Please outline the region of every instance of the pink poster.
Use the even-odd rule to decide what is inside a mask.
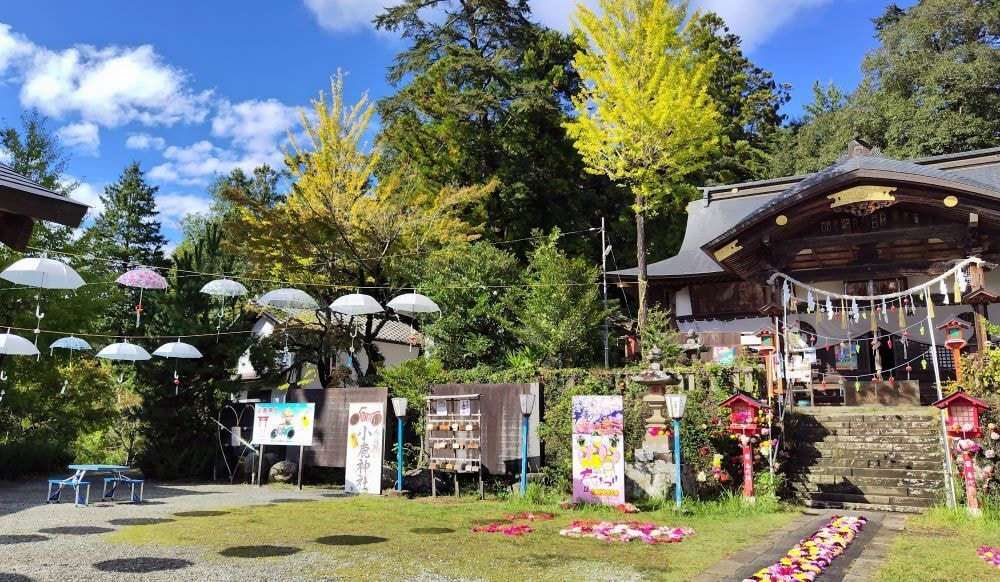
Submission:
[[[579,502],[618,505],[625,502],[624,486],[623,400],[621,396],[574,396],[572,402],[573,428],[573,459],[574,501]]]

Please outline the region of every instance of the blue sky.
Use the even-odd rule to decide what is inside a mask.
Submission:
[[[73,195],[91,205],[98,205],[97,195],[131,160],[140,160],[151,182],[159,186],[158,209],[167,235],[174,243],[180,238],[176,223],[185,213],[207,209],[204,187],[217,175],[237,166],[251,168],[265,161],[277,165],[286,130],[297,123],[297,110],[326,88],[338,68],[346,71],[348,99],[356,100],[366,91],[376,99],[391,92],[384,79],[386,66],[403,46],[398,38],[371,30],[370,19],[387,0],[243,0],[148,2],[109,0],[94,2],[36,0],[32,2],[6,2],[0,18],[0,118],[14,122],[23,109],[36,106],[50,117],[71,156],[68,173],[82,184]],[[874,45],[870,19],[882,13],[887,2],[867,0],[700,0],[694,4],[718,11],[744,40],[745,50],[758,64],[774,72],[776,80],[793,84],[793,99],[784,112],[798,116],[815,80],[852,88],[860,77],[859,66],[864,53]],[[537,19],[551,26],[567,30],[573,0],[532,0]]]

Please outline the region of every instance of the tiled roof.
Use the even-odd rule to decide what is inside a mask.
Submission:
[[[422,345],[423,337],[421,333],[413,327],[393,317],[389,317],[376,336],[376,340],[390,343]],[[318,325],[315,315],[315,310],[303,309],[268,309],[264,314],[278,323],[294,320],[306,325]],[[355,318],[354,325],[362,332],[366,323],[365,318]],[[350,325],[347,317],[337,315],[344,326]],[[379,321],[377,318],[373,325],[378,325]],[[410,337],[415,337],[415,341],[411,341]]]

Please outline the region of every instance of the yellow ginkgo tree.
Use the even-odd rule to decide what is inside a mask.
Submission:
[[[326,307],[338,296],[360,290],[383,304],[407,283],[399,270],[404,261],[478,238],[477,229],[464,218],[494,186],[428,188],[403,166],[378,175],[383,153],[379,147],[365,145],[374,108],[365,95],[354,106],[344,103],[342,75],[333,78],[330,98],[320,94],[309,113],[301,112],[302,131],[290,134],[290,144],[285,151],[290,190],[284,200],[269,206],[253,199],[237,188],[221,194],[242,211],[230,230],[236,249],[248,259],[259,277],[305,287]],[[347,332],[355,333],[370,362],[364,371],[353,361],[359,375],[373,373],[380,356],[374,341],[387,320],[385,315],[366,316],[356,332],[331,312],[322,310],[301,330],[306,339],[294,347],[300,360],[315,362],[319,380],[324,387],[336,379],[337,340]]]
[[[683,184],[685,178],[706,165],[719,140],[719,110],[707,92],[713,62],[697,56],[686,35],[688,3],[665,0],[601,0],[596,12],[578,2],[572,28],[580,49],[572,61],[583,82],[582,90],[574,97],[575,117],[564,125],[591,173],[605,175],[633,193],[636,219],[639,305],[639,325],[645,326],[647,308],[647,282],[645,217],[663,210],[682,211],[692,189]]]

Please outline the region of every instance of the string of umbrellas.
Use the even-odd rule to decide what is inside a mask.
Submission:
[[[55,259],[31,257],[20,259],[0,273],[0,277],[15,284],[36,289],[34,342],[12,333],[9,326],[5,334],[0,334],[0,355],[40,357],[38,338],[41,333],[41,320],[46,316],[42,310],[43,293],[47,290],[74,290],[85,284],[81,276],[68,265]],[[165,343],[154,350],[152,355],[141,346],[125,339],[108,345],[97,352],[96,357],[112,361],[133,362],[149,360],[154,356],[175,359],[174,376],[175,393],[179,391],[180,378],[178,372],[178,360],[203,358],[203,354],[194,345],[180,341],[179,336],[176,341]],[[137,268],[125,272],[116,279],[116,283],[138,290],[138,302],[134,309],[137,329],[141,324],[144,291],[149,290],[166,290],[169,282],[153,269]],[[262,307],[295,310],[320,310],[320,304],[303,290],[292,288],[282,288],[264,293],[255,302]],[[217,342],[223,326],[227,301],[248,294],[248,289],[238,281],[224,278],[211,281],[201,288],[200,292],[221,299],[216,329]],[[330,310],[350,317],[380,313],[385,310],[374,297],[359,292],[338,297],[329,307]],[[433,300],[419,293],[404,293],[387,302],[387,306],[396,312],[411,316],[419,314],[440,312],[440,308]],[[93,347],[84,339],[71,335],[57,339],[48,347],[52,356],[56,349],[68,350],[71,361],[74,352],[92,351]],[[7,379],[6,373],[0,369],[0,381]],[[65,392],[68,383],[64,380],[61,393]],[[125,381],[121,375],[118,382]]]

